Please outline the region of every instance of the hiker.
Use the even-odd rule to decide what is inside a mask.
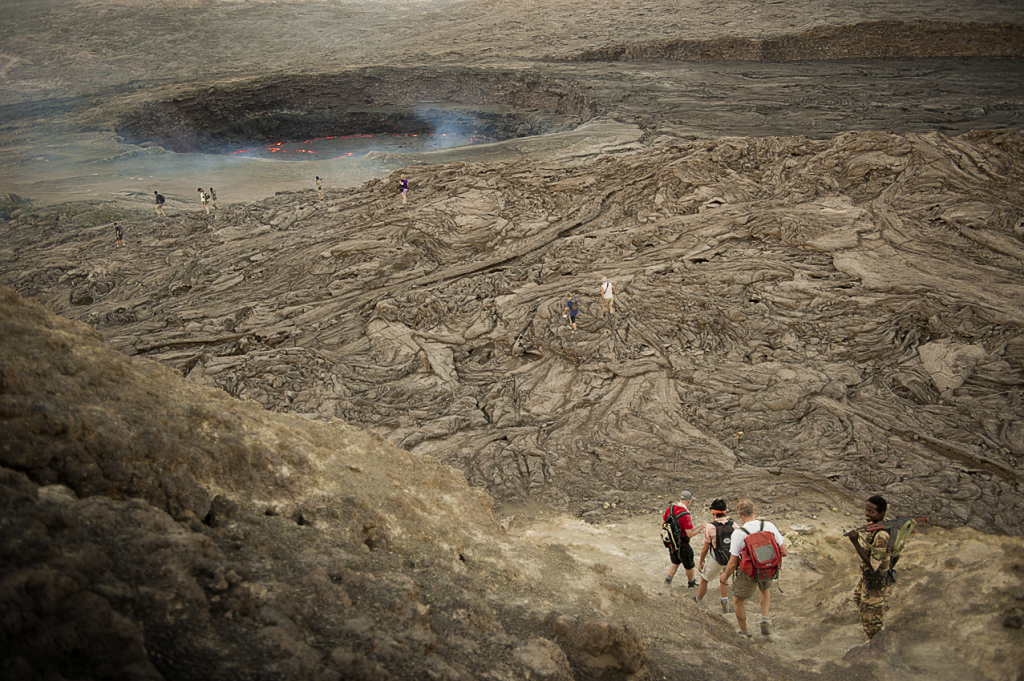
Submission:
[[[614,314],[614,285],[605,278],[604,278],[601,287],[601,298],[602,312],[607,312],[610,314]]]
[[[577,333],[577,327],[575,319],[579,311],[579,304],[574,297],[574,294],[571,292],[567,294],[567,299],[565,303],[565,309],[563,315],[564,318],[568,318],[573,333]]]
[[[712,522],[704,525],[704,539],[698,564],[698,571],[701,577],[697,595],[693,598],[699,608],[711,582],[718,582],[720,590],[720,600],[723,614],[729,612],[728,585],[717,581],[718,577],[730,561],[731,538],[736,527],[735,523],[727,517],[727,503],[722,499],[715,499],[709,508],[714,518]],[[707,560],[710,553],[711,559]]]
[[[165,202],[165,197],[161,194],[158,191],[154,190],[156,209],[156,214],[159,216],[165,216],[163,209]]]
[[[315,183],[318,193],[318,198],[322,201],[324,197],[322,182],[321,178],[317,175],[315,179]]]
[[[115,222],[114,224],[116,241],[116,247],[121,247],[124,245],[123,240],[123,230],[119,223]]]
[[[211,187],[209,190],[209,197],[212,208],[216,209],[217,205],[217,197],[214,188]]]
[[[770,586],[773,580],[777,578],[781,559],[789,553],[784,545],[785,539],[773,523],[756,519],[756,510],[751,499],[741,499],[737,504],[736,509],[743,524],[733,532],[730,550],[730,559],[725,571],[720,574],[720,584],[727,584],[730,576],[737,573],[733,584],[734,608],[741,635],[748,637],[745,601],[752,596],[756,588],[758,592],[761,614],[760,630],[763,635],[769,635]],[[761,549],[773,542],[775,568],[764,567]]]
[[[863,543],[857,530],[850,530],[847,534],[862,561],[864,569],[861,578],[854,591],[853,598],[858,607],[863,628],[870,641],[883,627],[883,617],[888,608],[891,587],[895,580],[892,571],[892,546],[890,542],[890,530],[883,528],[867,534]],[[864,514],[869,525],[883,522],[887,509],[887,500],[877,495],[869,498],[865,504]],[[877,567],[872,569],[872,558],[877,562]]]
[[[703,531],[704,523],[695,528],[688,508],[694,498],[690,491],[682,491],[678,502],[669,506],[663,514],[663,523],[669,522],[672,517],[675,529],[673,533],[679,546],[669,546],[670,563],[665,580],[666,585],[670,585],[681,563],[683,565],[688,581],[688,589],[698,585],[694,575],[695,564],[692,548],[689,543],[690,538]]]
[[[198,187],[199,198],[201,203],[207,214],[211,211],[209,209],[208,202],[209,196],[205,193],[203,189]]]
[[[400,187],[402,198],[403,204],[407,203],[407,195],[409,186],[408,181],[405,176],[406,175],[402,173],[400,181]]]

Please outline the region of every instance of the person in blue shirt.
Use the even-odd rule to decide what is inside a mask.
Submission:
[[[575,320],[575,318],[579,311],[579,305],[571,292],[567,294],[567,299],[565,305],[565,311],[563,315],[568,317],[572,329],[574,333],[577,332],[577,326]]]

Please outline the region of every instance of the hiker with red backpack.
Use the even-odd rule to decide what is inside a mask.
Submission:
[[[727,505],[724,499],[715,499],[709,508],[714,517],[712,522],[704,525],[704,540],[697,568],[701,577],[697,594],[694,598],[695,603],[700,606],[711,582],[717,582],[720,575],[725,569],[730,559],[731,538],[737,526],[727,515]],[[728,585],[720,582],[720,600],[723,613],[729,613]]]
[[[782,558],[789,553],[784,546],[785,539],[773,523],[756,519],[756,510],[752,501],[748,499],[741,499],[737,504],[737,511],[743,524],[733,532],[730,550],[730,559],[726,569],[720,576],[720,584],[727,584],[730,576],[736,574],[733,586],[736,616],[741,635],[748,637],[745,601],[752,596],[756,588],[758,592],[761,614],[760,630],[763,635],[770,634],[769,621],[770,595],[771,582],[778,578]]]
[[[670,505],[663,514],[662,535],[665,546],[669,549],[670,563],[665,581],[666,585],[670,585],[681,563],[684,568],[688,581],[688,589],[698,585],[694,575],[695,562],[692,548],[689,543],[690,538],[703,531],[704,524],[694,528],[688,508],[694,498],[690,491],[682,491],[678,503]]]

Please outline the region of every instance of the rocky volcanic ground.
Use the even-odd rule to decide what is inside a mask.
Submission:
[[[712,604],[698,610],[685,587],[664,587],[665,552],[656,541],[659,518],[618,512],[596,524],[532,503],[496,519],[490,496],[432,457],[406,452],[371,432],[271,411],[188,380],[160,363],[115,352],[94,329],[58,316],[2,287],[0,293],[2,396],[0,491],[0,595],[3,677],[14,679],[426,679],[813,679],[824,675],[855,679],[934,679],[952,667],[972,678],[1015,680],[1023,661],[1021,644],[1023,539],[931,527],[918,533],[904,557],[886,629],[867,646],[848,593],[856,575],[855,559],[837,529],[858,523],[858,503],[833,501],[829,490],[803,489],[787,510],[761,502],[786,533],[791,553],[773,603],[772,635],[749,642],[735,634],[735,619]],[[650,495],[651,504],[667,504],[666,495]],[[706,510],[694,508],[697,521],[708,521]]]
[[[1020,637],[1024,344],[1024,139],[1021,135],[1024,12],[1013,3],[821,4],[616,5],[497,3],[8,2],[0,62],[1,283],[94,331],[56,319],[4,292],[4,558],[5,648],[28,651],[3,663],[15,678],[90,673],[115,678],[776,678],[825,673],[926,679],[957,665],[979,678],[1015,679],[1022,667]],[[704,500],[750,496],[790,534],[793,596],[776,602],[775,636],[752,647],[736,645],[731,618],[697,612],[658,585],[663,564],[655,514],[684,486]],[[886,634],[865,648],[847,596],[855,566],[836,530],[855,523],[864,496],[882,492],[896,511],[929,515],[932,527],[905,566]],[[441,121],[501,142],[429,153],[387,148],[350,162],[229,163],[223,153],[237,144],[330,134],[430,134]],[[221,203],[208,215],[194,203],[196,181],[220,186]],[[576,334],[560,315],[568,292],[584,303]],[[616,285],[615,315],[601,312],[597,288],[605,276]],[[170,196],[166,217],[152,213],[154,188]],[[407,205],[396,194],[401,172],[412,184]],[[113,221],[126,228],[126,246],[114,247]],[[313,174],[329,179],[325,198],[311,188]]]
[[[1024,147],[1017,132],[988,132],[951,139],[937,135],[849,134],[830,140],[736,138],[639,150],[615,148],[546,162],[460,163],[411,169],[413,199],[402,205],[395,176],[349,191],[281,193],[263,202],[157,216],[124,216],[127,246],[115,249],[110,223],[83,227],[98,214],[57,207],[6,223],[3,280],[62,314],[89,323],[121,350],[157,359],[197,381],[276,410],[347,421],[455,466],[499,499],[544,499],[591,517],[610,503],[636,513],[655,510],[650,494],[686,485],[729,497],[752,495],[783,506],[803,489],[826,491],[840,499],[882,490],[904,511],[930,515],[938,523],[1018,535],[1024,515],[1020,462],[1024,441],[1020,388],[1024,376],[1020,188]],[[603,313],[596,294],[605,275],[617,286],[615,315]],[[561,317],[568,292],[583,301],[578,334]]]

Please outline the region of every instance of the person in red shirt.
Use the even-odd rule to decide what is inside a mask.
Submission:
[[[679,549],[669,548],[670,558],[670,563],[665,580],[666,585],[671,583],[681,563],[686,573],[688,581],[688,589],[697,586],[694,569],[695,565],[693,550],[689,544],[689,539],[703,531],[704,523],[695,528],[688,509],[693,499],[692,493],[684,490],[680,495],[678,503],[670,505],[663,515],[663,523],[671,517],[677,517],[680,531],[679,536],[681,543]]]

